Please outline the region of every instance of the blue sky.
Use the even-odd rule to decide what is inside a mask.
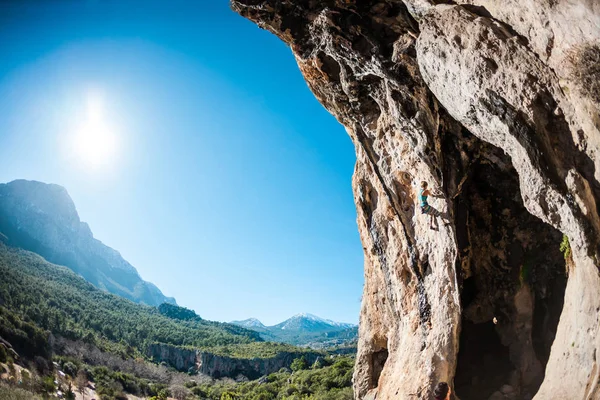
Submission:
[[[363,281],[363,259],[351,189],[351,178],[355,159],[353,147],[342,126],[312,97],[288,48],[275,37],[232,12],[225,0],[199,1],[19,1],[0,3],[0,80],[0,181],[32,179],[64,185],[76,203],[81,219],[89,223],[96,237],[119,251],[142,275],[184,306],[194,309],[204,318],[223,321],[255,317],[270,325],[297,313],[308,312],[339,321],[357,322]],[[93,103],[101,104],[101,121],[116,143],[98,165],[90,165],[75,142]]]

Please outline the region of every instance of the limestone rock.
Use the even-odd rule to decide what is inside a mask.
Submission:
[[[354,385],[356,399],[430,399],[432,386],[441,380],[450,382],[461,400],[490,398],[583,399],[600,398],[600,376],[596,358],[600,343],[600,224],[598,204],[600,196],[600,106],[597,93],[590,89],[600,76],[591,60],[600,55],[600,7],[595,0],[467,0],[450,3],[430,0],[232,0],[232,8],[288,43],[311,90],[319,101],[344,125],[355,146],[357,161],[352,182],[365,258],[365,278]],[[417,197],[420,181],[427,181],[438,195],[430,204],[443,213],[436,230],[429,229],[428,217],[420,213]],[[504,394],[499,390],[509,384],[514,392]]]
[[[277,372],[283,368],[289,368],[296,358],[304,357],[311,366],[321,354],[310,352],[280,352],[276,356],[267,358],[237,358],[218,355],[195,349],[183,348],[171,345],[157,343],[148,346],[147,355],[158,363],[163,362],[182,372],[194,371],[215,378],[222,378],[227,377],[239,379],[257,379],[262,376]]]

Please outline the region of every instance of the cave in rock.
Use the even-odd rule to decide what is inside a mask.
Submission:
[[[372,387],[377,387],[378,385],[381,374],[388,357],[388,350],[384,348],[380,350],[373,353],[372,358]]]
[[[486,399],[496,390],[502,387],[502,385],[510,381],[510,374],[513,369],[510,359],[508,346],[503,345],[492,321],[475,324],[469,321],[463,321],[460,342],[459,364],[461,373],[455,379],[455,388],[461,399]]]
[[[454,383],[457,396],[464,400],[480,400],[490,398],[495,393],[504,391],[504,399],[531,399],[541,384],[562,309],[566,283],[565,260],[559,248],[562,237],[561,233],[528,213],[521,200],[518,177],[508,157],[501,152],[488,146],[482,146],[479,158],[471,164],[466,181],[456,204],[457,236],[460,252],[460,268],[462,320],[457,367]]]

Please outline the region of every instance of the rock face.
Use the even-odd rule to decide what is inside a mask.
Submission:
[[[251,380],[276,372],[283,368],[289,368],[296,358],[304,357],[309,365],[313,364],[321,354],[308,352],[297,353],[289,352],[281,352],[274,357],[266,358],[254,358],[250,359],[221,356],[199,350],[187,349],[164,344],[151,344],[148,349],[148,356],[158,362],[165,362],[178,370],[186,372],[190,370],[216,378],[230,377],[235,379],[241,375]]]
[[[460,399],[512,398],[517,399],[600,399],[600,372],[596,357],[600,346],[600,226],[598,203],[600,196],[600,97],[598,93],[600,48],[600,3],[594,0],[460,0],[454,3],[426,0],[232,0],[232,9],[288,42],[308,85],[320,102],[344,125],[355,145],[357,157],[353,186],[365,259],[365,278],[354,385],[356,399],[430,399],[435,382],[449,381]],[[429,228],[429,217],[421,214],[417,199],[420,181],[426,181],[438,196],[430,203],[443,214],[435,231]]]
[[[66,266],[99,288],[140,303],[155,306],[165,303],[175,303],[175,299],[167,297],[153,284],[142,280],[135,268],[120,256],[118,252],[94,238],[89,226],[80,220],[74,204],[64,187],[32,181],[18,180],[7,184],[0,184],[0,240],[5,240],[7,244],[37,253],[53,263]]]

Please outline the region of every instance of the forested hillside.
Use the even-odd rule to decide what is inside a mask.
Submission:
[[[20,352],[48,355],[48,331],[66,338],[96,344],[100,349],[115,352],[137,353],[151,343],[157,342],[179,346],[193,346],[199,348],[243,345],[262,340],[257,333],[234,325],[206,321],[199,318],[188,320],[173,319],[160,313],[156,308],[137,304],[98,289],[68,269],[48,263],[41,257],[23,250],[10,248],[0,243],[0,332],[0,336],[12,343]]]

